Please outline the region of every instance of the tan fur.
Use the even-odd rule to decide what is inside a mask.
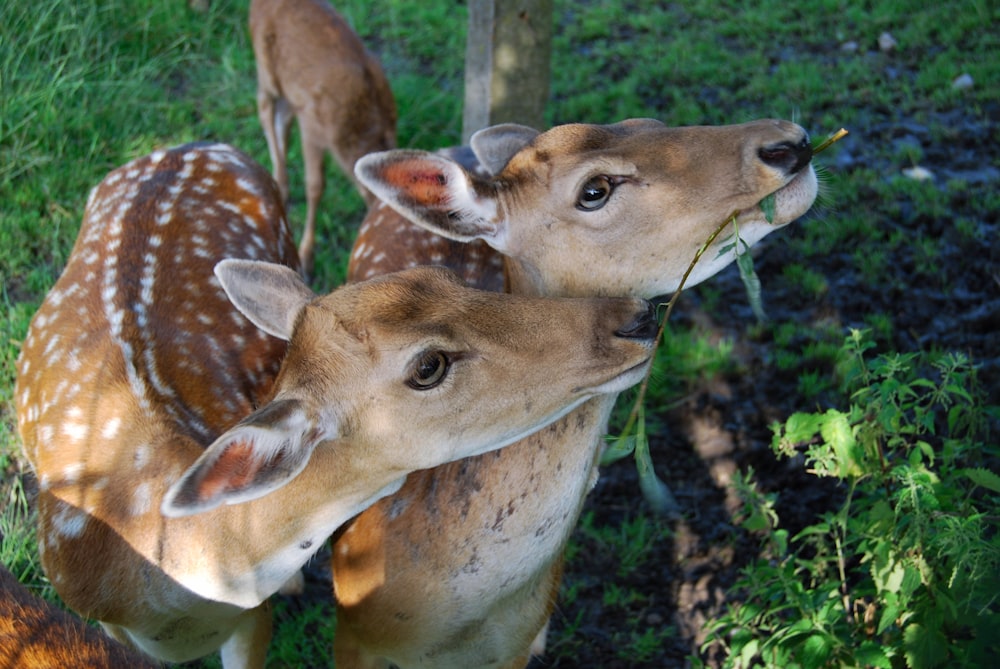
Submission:
[[[31,322],[17,366],[16,402],[19,432],[39,482],[39,537],[43,568],[64,601],[81,615],[100,620],[113,635],[164,661],[186,661],[220,649],[226,667],[263,667],[271,629],[267,600],[341,524],[398,486],[408,472],[503,446],[558,418],[573,406],[601,393],[620,391],[639,380],[649,360],[653,323],[647,304],[635,299],[539,300],[471,290],[442,268],[419,268],[344,287],[324,297],[313,296],[295,270],[297,258],[275,185],[264,169],[226,145],[187,145],[142,158],[112,172],[92,193],[68,266]]]
[[[397,115],[395,100],[381,66],[344,19],[324,0],[251,0],[249,24],[257,66],[258,82],[257,102],[260,120],[266,137],[276,180],[286,202],[289,195],[287,168],[288,135],[292,119],[298,120],[305,166],[307,214],[299,256],[307,273],[312,271],[317,209],[324,187],[324,154],[329,150],[346,175],[353,180],[353,164],[363,154],[395,147]],[[369,206],[374,202],[371,194],[359,184],[360,191]]]
[[[508,290],[517,294],[659,296],[675,289],[694,255],[717,226],[738,211],[740,236],[749,245],[805,213],[817,195],[806,133],[795,124],[769,120],[724,127],[668,128],[653,120],[633,120],[610,126],[568,125],[535,136],[521,127],[487,129],[471,142],[496,175],[485,180],[423,151],[397,151],[365,157],[355,166],[360,178],[380,197],[421,227],[458,240],[483,240],[504,255]],[[335,654],[339,669],[433,666],[437,669],[524,667],[531,647],[544,646],[544,630],[558,587],[562,550],[596,476],[600,445],[614,397],[593,399],[562,420],[504,450],[410,475],[402,489],[361,514],[334,545],[333,565],[338,614]],[[730,230],[707,250],[687,285],[709,278],[734,259],[732,251],[719,256],[719,248],[734,241]],[[604,177],[615,185],[602,207],[586,211],[575,206],[586,183]],[[776,191],[775,222],[766,223],[758,202]],[[360,240],[373,258],[384,248],[375,228]],[[393,263],[421,262],[422,244],[410,246]],[[351,276],[368,276],[373,261],[354,258]],[[400,232],[387,248],[400,249]]]

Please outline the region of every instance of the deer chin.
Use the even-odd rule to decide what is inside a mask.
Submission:
[[[806,213],[814,202],[818,194],[818,180],[812,164],[801,170],[791,182],[776,192],[775,215],[775,225],[784,225],[792,222]]]
[[[818,179],[811,163],[798,173],[789,183],[761,199],[761,203],[768,196],[774,196],[774,211],[772,220],[768,221],[760,202],[753,206],[738,212],[736,222],[740,237],[748,246],[752,246],[770,233],[793,222],[805,214],[813,204],[818,194]]]
[[[759,204],[740,213],[740,220],[745,216],[751,219],[762,220],[772,228],[785,226],[799,218],[807,212],[814,202],[818,193],[818,180],[812,164],[799,172],[790,182],[773,193],[774,199],[774,214],[772,222],[767,222],[763,215],[763,211]]]

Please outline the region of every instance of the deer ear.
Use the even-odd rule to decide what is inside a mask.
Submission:
[[[492,245],[502,235],[503,229],[496,224],[497,204],[487,183],[480,181],[478,190],[472,176],[461,165],[444,155],[414,150],[394,150],[365,155],[355,163],[355,173],[361,183],[406,218],[439,235],[462,242],[483,239]]]
[[[236,308],[260,329],[278,338],[289,340],[295,323],[300,312],[315,296],[297,272],[286,266],[261,261],[234,259],[227,259],[219,262],[215,267],[215,273],[227,295]]]
[[[497,124],[480,130],[473,134],[470,140],[471,148],[481,164],[493,175],[499,174],[514,155],[530,144],[540,132],[525,125],[513,124]]]
[[[305,468],[315,447],[322,441],[336,437],[313,420],[297,400],[280,400],[272,402],[249,416],[217,439],[169,489],[161,505],[161,513],[168,517],[180,517],[208,511],[222,504],[235,504],[262,497],[287,484]]]

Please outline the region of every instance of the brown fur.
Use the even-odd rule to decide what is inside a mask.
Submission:
[[[6,567],[0,566],[0,669],[53,669],[57,667],[92,667],[106,669],[150,669],[159,666],[108,637],[99,630],[90,626],[80,619],[33,594],[15,578]]]

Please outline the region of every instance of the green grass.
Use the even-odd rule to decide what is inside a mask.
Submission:
[[[205,138],[233,143],[269,167],[265,143],[256,117],[254,65],[246,27],[246,1],[214,0],[208,14],[193,13],[182,1],[112,0],[101,2],[0,0],[0,440],[0,532],[0,557],[39,589],[44,586],[32,540],[30,505],[19,483],[22,466],[11,403],[15,360],[30,318],[61,270],[75,238],[87,193],[109,170],[158,146]],[[766,0],[749,9],[735,0],[676,3],[557,0],[549,123],[616,121],[626,117],[653,116],[669,124],[730,123],[765,116],[794,117],[816,135],[885,118],[911,117],[933,126],[933,140],[947,144],[949,130],[930,123],[931,115],[956,108],[983,118],[992,112],[1000,73],[1000,7],[990,0],[967,0],[938,8],[923,2],[823,0],[806,4]],[[950,282],[956,278],[939,274],[935,239],[871,221],[940,217],[954,203],[976,198],[982,211],[1000,211],[1000,195],[954,181],[932,190],[901,177],[884,178],[885,166],[871,166],[826,176],[824,201],[814,222],[779,236],[800,262],[764,279],[765,301],[769,282],[793,283],[817,298],[832,289],[809,266],[809,259],[842,248],[855,249],[851,268],[870,285],[886,287],[894,281],[892,254],[904,249],[921,281]],[[465,14],[463,3],[388,1],[344,0],[335,4],[382,59],[400,105],[400,145],[431,148],[457,143],[461,131]],[[316,286],[321,289],[339,284],[363,204],[346,179],[329,163],[327,188],[320,210]],[[670,406],[699,375],[730,370],[729,348],[694,331],[677,329],[649,398],[655,408]],[[800,376],[800,391],[809,400],[826,392],[829,382],[816,370],[830,363],[831,345],[840,335],[804,324],[777,324],[775,363]],[[305,212],[301,158],[294,132],[289,157],[293,223],[302,222]],[[647,536],[625,524],[600,541],[640,560]],[[886,136],[883,160],[897,171],[924,158],[921,146],[894,145]],[[638,624],[622,648],[636,658],[661,637]],[[274,643],[291,666],[300,634],[293,619]],[[954,220],[954,236],[970,244],[982,234],[979,219]],[[714,292],[710,282],[697,292],[707,307],[740,297]],[[894,55],[880,53],[874,45],[881,32],[890,31],[900,45]],[[891,338],[892,320],[874,313],[868,319],[878,338]],[[978,84],[965,92],[952,89],[951,82],[960,73],[969,73]],[[610,603],[636,603],[644,594],[609,592]],[[552,653],[573,658],[567,635],[553,641]],[[330,634],[317,613],[302,614],[316,623],[316,638]],[[848,40],[859,43],[855,53],[840,49]],[[573,583],[560,606],[571,608]],[[872,200],[883,203],[878,213],[866,208]],[[569,610],[568,636],[577,617]]]

